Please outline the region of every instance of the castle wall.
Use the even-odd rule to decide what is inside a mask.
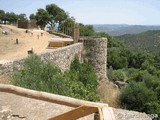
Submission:
[[[71,61],[74,59],[75,55],[79,57],[80,60],[93,66],[94,69],[97,75],[100,79],[104,79],[107,78],[106,72],[107,74],[107,67],[106,69],[107,63],[107,38],[98,38],[88,37],[86,38],[81,38],[82,43],[78,43],[64,47],[58,48],[51,51],[39,54],[37,55],[40,56],[42,60],[46,61],[50,61],[54,63],[56,65],[63,71],[69,69]],[[19,70],[23,64],[25,59],[26,58],[21,58],[23,59],[17,59],[6,63],[0,64],[0,74],[7,73]]]
[[[18,28],[21,28],[28,29],[28,20],[18,20]]]
[[[18,28],[30,29],[37,28],[36,20],[29,20],[31,21],[27,20],[18,20]]]
[[[81,54],[83,49],[83,45],[82,43],[78,43],[76,44],[75,44],[68,46],[60,48],[55,49],[52,51],[39,54],[37,55],[40,56],[42,60],[46,61],[50,61],[54,63],[56,65],[63,71],[64,71],[70,68],[70,64],[72,60],[73,60],[75,56],[78,56],[81,61]],[[3,63],[0,64],[0,74],[8,73],[19,70],[22,66],[24,62],[25,58],[21,58],[23,59],[17,59],[9,62]]]

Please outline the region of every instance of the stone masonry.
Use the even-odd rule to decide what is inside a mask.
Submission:
[[[106,72],[107,58],[107,38],[99,38],[89,37],[85,38],[81,38],[80,40],[84,42],[82,43],[78,43],[68,46],[60,48],[54,49],[51,51],[45,52],[37,55],[41,57],[41,59],[47,62],[47,61],[51,61],[63,71],[64,71],[70,68],[70,64],[73,60],[75,56],[78,56],[79,60],[83,62],[83,61],[93,66],[94,69],[98,77],[101,79],[107,78]],[[17,59],[9,62],[1,63],[0,64],[0,75],[6,73],[8,73],[13,72],[19,70],[22,66],[24,62],[25,58],[20,58],[22,59]]]
[[[84,62],[85,62],[92,65],[93,66],[96,73],[98,77],[102,78],[100,79],[107,78],[106,72],[107,68],[106,69],[107,63],[107,38],[103,38],[91,37],[87,37],[79,39],[83,42],[84,48]]]
[[[42,60],[46,61],[50,61],[54,63],[57,66],[63,71],[64,71],[70,68],[70,64],[73,60],[75,56],[78,56],[81,61],[81,53],[83,49],[83,45],[82,43],[78,43],[76,44],[75,44],[61,48],[55,49],[53,51],[41,53],[42,54],[38,54],[38,56],[40,56]],[[9,73],[19,70],[22,66],[24,62],[25,58],[20,58],[22,59],[17,59],[12,61],[0,64],[0,75],[5,73]]]

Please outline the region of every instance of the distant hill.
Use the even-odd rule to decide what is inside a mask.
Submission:
[[[129,49],[134,50],[141,50],[146,52],[155,53],[155,54],[160,53],[160,30],[151,30],[149,31],[137,34],[129,34],[118,36],[114,36],[124,43],[124,45],[126,45]]]
[[[151,26],[139,25],[135,25],[119,24],[112,24],[114,25],[110,24],[94,24],[93,26],[95,31],[98,32],[104,32],[114,36],[122,35],[127,34],[135,34],[143,32],[150,30],[160,30],[160,26]]]

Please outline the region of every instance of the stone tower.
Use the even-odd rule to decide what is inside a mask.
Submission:
[[[84,62],[88,62],[87,63],[92,65],[93,66],[95,71],[97,75],[100,79],[104,79],[107,78],[107,51],[107,38],[91,37],[87,37],[79,39],[83,42],[84,46]]]

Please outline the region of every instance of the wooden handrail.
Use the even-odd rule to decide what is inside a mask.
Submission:
[[[99,115],[99,120],[115,120],[114,115],[108,119],[108,117],[106,117],[110,115],[109,111],[108,107],[109,108],[107,104],[91,102],[77,99],[64,96],[58,95],[53,94],[39,91],[32,90],[15,86],[11,85],[0,84],[0,92],[5,92],[15,94],[21,96],[45,101],[58,104],[67,106],[76,108],[68,112],[62,114],[55,117],[50,118],[49,120],[64,120],[65,117],[65,120],[74,120],[85,116],[94,113],[98,113]],[[107,116],[105,115],[104,114],[108,113]],[[66,117],[67,116],[69,117]]]
[[[103,107],[108,106],[107,104],[99,103],[98,103],[87,101],[82,100],[69,97],[53,94],[39,91],[37,91],[28,89],[15,86],[11,85],[8,85],[0,84],[0,92],[5,92],[15,94],[17,95],[26,97],[36,99],[45,101],[58,104],[67,106],[72,107],[78,107],[84,105],[99,107]]]

